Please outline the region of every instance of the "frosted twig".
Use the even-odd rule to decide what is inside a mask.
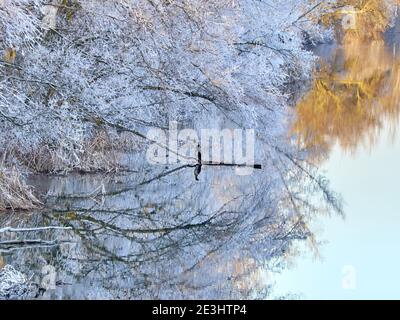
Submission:
[[[11,232],[11,233],[24,232],[38,231],[55,230],[70,230],[73,228],[71,227],[65,227],[51,226],[47,226],[49,227],[44,227],[26,228],[16,228],[8,227],[2,228],[0,229],[0,233]]]

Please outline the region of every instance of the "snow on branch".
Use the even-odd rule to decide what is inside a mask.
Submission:
[[[4,268],[0,269],[0,300],[11,299],[15,300],[24,299],[31,297],[36,288],[26,276],[22,273],[18,271],[11,265],[6,265]]]
[[[25,232],[42,231],[51,230],[70,230],[73,228],[71,227],[65,227],[51,226],[49,226],[47,227],[26,228],[14,228],[10,227],[0,228],[0,233],[4,233],[8,232],[12,233]]]

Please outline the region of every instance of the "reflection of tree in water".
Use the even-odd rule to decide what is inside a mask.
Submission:
[[[274,151],[274,156],[269,158],[266,167],[276,169],[264,170],[247,177],[236,176],[231,168],[205,168],[201,182],[194,181],[192,170],[185,170],[154,180],[149,178],[162,174],[143,172],[121,176],[100,177],[92,176],[61,177],[51,180],[47,192],[49,212],[34,214],[25,220],[17,216],[4,216],[1,225],[25,226],[29,220],[29,226],[57,225],[73,227],[72,231],[36,232],[23,236],[47,240],[56,239],[66,243],[48,248],[36,248],[4,251],[5,260],[29,274],[39,274],[43,265],[50,264],[57,268],[58,289],[45,294],[66,298],[239,298],[264,296],[268,290],[261,280],[265,271],[283,268],[287,257],[296,241],[314,240],[307,224],[323,207],[340,209],[340,205],[328,190],[326,184],[300,156],[288,147],[284,150],[265,145],[265,150]],[[318,194],[323,198],[311,203],[311,194]],[[143,184],[139,181],[152,181]],[[4,240],[7,235],[0,235]]]
[[[369,40],[372,39],[380,39],[382,32],[384,32],[393,19],[393,14],[396,9],[396,6],[400,4],[400,0],[339,0],[332,4],[327,4],[327,6],[331,8],[322,18],[323,22],[328,25],[334,25],[338,23],[343,25],[343,19],[349,19],[352,21],[347,27],[345,31],[340,28],[336,28],[338,38],[345,37],[343,38],[355,37],[359,39]]]
[[[363,143],[370,145],[375,142],[383,123],[392,123],[395,127],[399,118],[400,86],[400,78],[399,57],[393,55],[393,51],[389,50],[382,39],[366,41],[353,35],[348,35],[343,45],[338,48],[333,58],[333,63],[328,66],[324,65],[318,73],[310,91],[299,103],[297,109],[297,117],[293,129],[298,136],[300,141],[307,147],[314,147],[327,152],[337,140],[344,150],[355,151],[357,146]]]

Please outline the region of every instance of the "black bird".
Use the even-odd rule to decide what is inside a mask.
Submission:
[[[202,161],[201,148],[199,143],[197,147],[198,153],[197,164],[194,171],[195,179],[197,181],[199,181],[199,179],[198,177],[201,172],[202,168]]]
[[[199,181],[199,178],[198,177],[201,172],[202,166],[198,164],[197,164],[194,171],[195,179],[197,181]]]

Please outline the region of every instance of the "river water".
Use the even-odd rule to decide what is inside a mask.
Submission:
[[[399,100],[400,87],[399,22],[393,27],[382,38],[366,40],[356,36],[347,38],[342,44],[323,45],[316,50],[322,58],[321,68],[310,91],[298,105],[299,117],[294,128],[309,145],[317,148],[325,156],[317,160],[334,189],[341,193],[345,202],[345,220],[338,217],[325,217],[313,220],[313,229],[323,242],[318,255],[312,255],[303,247],[299,260],[275,278],[278,295],[288,292],[305,299],[400,299],[400,293],[400,258],[398,246],[400,242],[400,190],[398,184],[400,177]]]

